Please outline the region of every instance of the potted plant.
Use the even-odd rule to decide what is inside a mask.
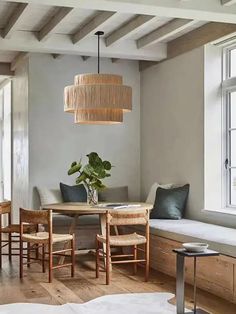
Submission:
[[[84,184],[87,191],[87,200],[88,204],[92,205],[96,205],[98,202],[98,191],[103,189],[106,187],[102,181],[106,178],[111,176],[110,171],[112,167],[111,163],[106,160],[102,160],[96,152],[92,152],[86,156],[88,157],[88,163],[83,166],[81,161],[72,163],[70,168],[68,171],[68,175],[71,175],[75,173],[80,173],[76,179],[76,184]]]

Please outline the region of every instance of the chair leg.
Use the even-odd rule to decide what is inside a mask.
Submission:
[[[36,244],[35,251],[35,257],[38,261],[39,257],[39,246],[40,245]]]
[[[137,260],[137,245],[134,245],[133,251],[134,259],[135,260]],[[137,273],[137,262],[134,262],[134,275],[138,274]]]
[[[0,231],[0,270],[2,267],[2,234]]]
[[[42,272],[45,273],[45,244],[42,244]]]
[[[73,234],[73,239],[71,241],[71,250],[72,248],[71,255],[71,264],[72,262],[71,269],[71,277],[74,277],[75,271],[75,237]]]
[[[11,263],[12,260],[12,237],[10,232],[8,235],[8,258]]]
[[[96,278],[99,278],[99,272],[100,264],[99,249],[99,242],[96,238]]]
[[[30,242],[27,242],[27,267],[30,268],[30,250],[31,246],[30,248]]]
[[[19,251],[20,255],[19,257],[20,261],[19,266],[20,267],[19,271],[20,275],[20,278],[23,278],[23,243],[21,239],[20,240],[20,250],[19,248],[20,252]]]
[[[147,282],[149,279],[149,243],[146,243],[145,246],[145,261],[146,259],[145,268],[145,281]]]
[[[111,263],[110,258],[110,246],[108,245],[106,245],[106,285],[109,285],[110,283],[110,261]]]
[[[52,277],[53,265],[53,257],[52,248],[52,244],[49,244],[49,283],[53,282],[52,281]]]

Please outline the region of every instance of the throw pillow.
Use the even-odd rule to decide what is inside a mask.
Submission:
[[[99,191],[98,196],[99,201],[102,202],[128,202],[128,186],[123,186],[119,187],[113,187],[107,188],[101,191]]]
[[[154,204],[156,196],[156,191],[158,187],[160,187],[164,189],[169,189],[173,187],[173,184],[166,184],[160,185],[159,183],[155,182],[151,187],[148,194],[146,201],[146,203],[150,204]]]
[[[64,202],[86,202],[87,200],[87,193],[85,188],[83,184],[72,186],[67,185],[62,183],[60,183],[60,188],[62,196]]]
[[[169,189],[165,189],[158,187],[156,193],[156,197],[153,209],[151,212],[150,217],[152,219],[181,219],[183,216],[189,191],[189,184],[183,185],[185,186]]]
[[[45,205],[50,204],[61,203],[63,202],[60,190],[58,189],[51,189],[44,187],[37,187],[37,190],[39,195],[40,201],[40,205]]]

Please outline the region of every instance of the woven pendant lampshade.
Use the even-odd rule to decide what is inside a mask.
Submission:
[[[97,32],[98,38],[98,74],[86,74],[76,75],[74,81],[74,85],[66,86],[64,92],[65,103],[64,106],[64,111],[76,114],[75,115],[75,123],[88,124],[114,124],[123,122],[123,112],[128,112],[132,110],[132,90],[130,86],[123,85],[122,76],[111,74],[100,74],[100,69],[99,60],[100,56],[99,51],[99,36],[104,33],[100,32]]]
[[[97,109],[83,109],[79,110],[76,110],[75,115],[75,123],[86,124],[117,124],[123,122],[123,114],[122,109],[101,109],[103,110]]]

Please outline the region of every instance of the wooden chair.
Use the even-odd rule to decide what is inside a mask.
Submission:
[[[106,284],[108,285],[110,282],[110,264],[129,263],[134,263],[134,275],[137,271],[137,267],[138,263],[145,262],[145,281],[148,281],[149,273],[149,211],[137,209],[133,210],[127,209],[123,209],[110,212],[107,212],[106,217],[106,236],[97,235],[96,240],[96,278],[100,277],[99,276],[100,259],[105,257],[106,277]],[[145,236],[136,233],[119,235],[110,235],[110,226],[127,226],[129,225],[145,225]],[[111,247],[127,247],[129,246],[133,247],[133,254],[111,255]],[[144,254],[144,258],[138,258],[138,251],[140,251]],[[101,247],[105,244],[106,246],[106,254]],[[130,259],[122,260],[118,260],[121,258],[125,258],[125,257]],[[144,245],[144,249],[139,247],[139,245]],[[114,261],[113,262],[113,258],[119,259]]]
[[[0,268],[2,268],[2,257],[3,255],[7,255],[10,262],[12,260],[12,256],[19,256],[20,231],[20,224],[12,224],[11,219],[11,202],[9,201],[3,201],[5,202],[0,202]],[[35,227],[31,225],[25,225],[24,228],[24,232],[26,233],[31,232],[35,230]],[[3,216],[7,216],[7,224],[4,228],[3,226]],[[8,246],[8,251],[3,253],[3,248]],[[16,247],[11,245],[16,242],[19,245]]]
[[[30,256],[30,252],[32,248],[36,245],[42,248],[42,271],[45,272],[45,255],[48,255],[49,271],[49,282],[52,283],[52,270],[63,267],[71,267],[71,277],[74,277],[75,255],[75,238],[74,234],[53,234],[52,229],[52,210],[28,210],[20,208],[20,278],[24,277],[23,276],[23,265],[25,264],[29,267],[31,263],[31,259],[35,260]],[[37,232],[28,234],[24,232],[24,227],[25,223],[29,223],[33,224],[37,226],[37,231],[39,225],[46,225],[48,232]],[[66,257],[68,252],[70,252],[71,261],[68,263],[59,264],[53,267],[53,256],[57,256]],[[70,243],[70,248],[64,247],[64,249],[53,251],[53,243]],[[27,262],[23,263],[23,242],[27,242],[28,248],[27,258]],[[49,248],[47,252],[45,251],[46,247]]]

